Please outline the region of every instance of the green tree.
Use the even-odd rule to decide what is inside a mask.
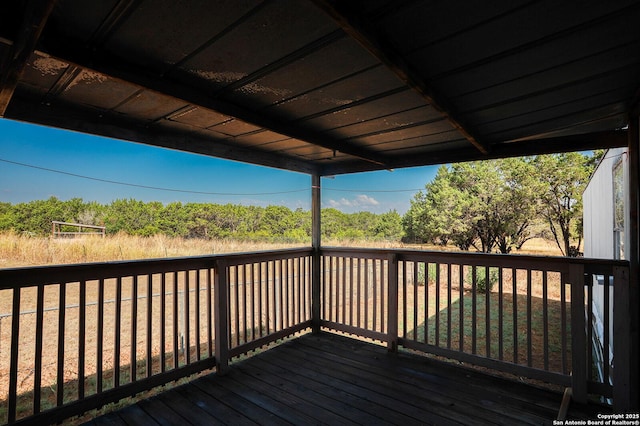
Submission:
[[[547,223],[557,245],[564,255],[578,255],[579,248],[571,245],[572,238],[579,236],[576,226],[580,226],[580,222],[582,215],[582,194],[596,163],[596,157],[602,153],[597,151],[594,156],[575,152],[559,154],[539,156],[533,159],[532,163],[536,171],[536,176],[539,182],[538,190],[542,216]]]
[[[407,235],[416,239],[445,245],[452,241],[459,249],[468,250],[472,245],[482,252],[491,252],[496,246],[502,253],[509,253],[514,247],[519,249],[525,241],[531,237],[530,227],[536,211],[536,203],[531,184],[531,166],[523,159],[510,159],[456,164],[450,167],[442,166],[433,181],[425,185],[425,192],[416,194],[404,219],[404,223]]]
[[[388,212],[378,215],[377,216],[373,230],[376,238],[386,240],[399,241],[403,236],[402,218],[395,209]]]

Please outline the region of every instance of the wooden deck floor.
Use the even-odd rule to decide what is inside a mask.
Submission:
[[[96,425],[183,424],[205,425],[226,424],[238,425],[251,424],[334,424],[404,424],[446,424],[551,424],[557,415],[562,400],[559,394],[406,353],[388,354],[386,348],[328,333],[305,335],[258,355],[234,364],[226,376],[209,375],[116,412],[98,417],[88,423]],[[579,406],[571,404],[569,418],[593,418],[605,409],[599,406]]]

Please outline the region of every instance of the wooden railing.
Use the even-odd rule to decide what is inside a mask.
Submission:
[[[310,248],[269,252],[154,260],[8,269],[0,270],[0,424],[11,423],[37,424],[55,422],[120,399],[213,367],[223,371],[230,359],[310,326]]]
[[[592,354],[594,347],[591,307],[594,277],[604,276],[607,283],[616,282],[621,289],[627,286],[628,262],[590,260],[574,258],[498,255],[463,253],[333,248],[322,248],[321,307],[321,325],[326,328],[383,341],[393,350],[399,345],[412,349],[490,368],[495,370],[570,387],[576,399],[585,401],[588,392],[610,397],[613,392],[611,382],[593,374]],[[613,318],[607,302],[604,331],[605,346],[611,339],[609,325]],[[611,362],[606,353],[605,364]],[[617,380],[624,380],[623,372]]]
[[[616,399],[616,388],[624,389],[626,360],[617,358],[614,372],[608,351],[602,354],[605,375],[592,374],[594,331],[591,302],[602,286],[615,284],[613,294],[605,290],[600,340],[606,347],[613,339],[616,347],[627,344],[624,333],[611,333],[609,325],[628,313],[624,290],[628,285],[628,263],[619,261],[394,250],[323,248],[318,252],[307,248],[276,251],[169,259],[7,269],[0,270],[0,423],[38,424],[42,421],[54,422],[213,367],[222,375],[231,359],[307,328],[323,327],[385,342],[392,351],[400,346],[522,376],[572,387],[574,398],[585,401],[588,392]],[[313,274],[313,264],[320,265],[319,274]],[[613,297],[616,310],[608,308]]]

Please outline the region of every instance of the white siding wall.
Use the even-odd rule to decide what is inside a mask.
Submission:
[[[625,178],[624,186],[625,190],[625,200],[628,200],[628,164],[626,152],[626,148],[617,148],[608,151],[592,177],[583,195],[584,243],[584,257],[614,259],[614,217],[613,174],[614,166],[622,159],[623,174]],[[598,346],[600,353],[595,355],[601,359],[602,343],[603,339],[604,295],[605,286],[601,283],[595,283],[593,290],[593,325],[596,336],[599,340]],[[609,312],[613,312],[613,287],[609,287]],[[628,248],[628,226],[625,222],[625,239],[624,246]],[[613,360],[612,340],[608,349],[610,354],[608,359]],[[610,321],[609,328],[611,340],[613,335],[613,321]],[[628,217],[628,206],[625,206],[625,217]]]

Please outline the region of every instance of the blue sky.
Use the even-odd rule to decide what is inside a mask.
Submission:
[[[64,200],[76,197],[105,204],[119,198],[131,198],[146,201],[174,202],[206,202],[222,204],[230,203],[262,206],[283,205],[293,209],[298,207],[309,210],[311,179],[308,175],[127,142],[0,119],[0,201],[14,203],[54,197]],[[395,170],[343,175],[322,179],[322,207],[336,207],[345,212],[367,211],[382,213],[394,209],[404,215],[414,194],[436,175],[437,167],[421,167]],[[121,185],[98,180],[121,182],[140,186]],[[139,186],[174,189],[175,191],[145,188]]]

